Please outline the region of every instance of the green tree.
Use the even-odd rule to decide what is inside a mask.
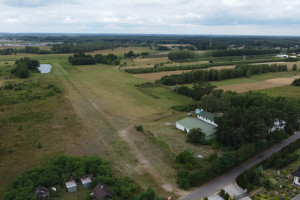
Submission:
[[[191,129],[189,133],[188,134],[188,142],[196,144],[206,144],[206,136],[200,128],[195,128],[197,129]]]
[[[293,71],[296,71],[297,69],[297,65],[295,63],[292,68]]]

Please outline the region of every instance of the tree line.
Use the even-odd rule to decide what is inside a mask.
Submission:
[[[278,72],[287,71],[287,65],[271,64],[273,65],[261,64],[259,65],[237,65],[235,68],[231,69],[224,69],[218,70],[214,69],[206,70],[196,70],[188,72],[185,72],[181,74],[177,74],[169,75],[161,77],[161,79],[156,81],[165,85],[186,84],[193,83],[199,81],[218,81],[228,79],[238,78],[245,77],[250,77],[251,75],[264,73],[271,72]]]
[[[244,64],[259,63],[272,62],[285,61],[285,59],[277,59],[279,58],[272,59],[274,58],[270,59],[252,60],[236,61],[232,61],[213,63],[196,64],[190,65],[171,66],[163,67],[155,67],[143,68],[129,69],[125,69],[124,71],[129,73],[136,74],[149,73],[153,73],[165,71],[169,71],[186,70],[205,69],[207,68],[219,66],[236,65]]]
[[[183,50],[185,51],[172,51],[168,53],[168,59],[172,61],[181,60],[189,59],[193,59],[196,58],[196,53],[191,51]]]
[[[42,50],[38,47],[31,46],[27,46],[24,48],[18,48],[20,49],[14,48],[8,48],[0,49],[0,55],[16,55],[18,53],[24,53],[41,54],[49,54],[52,52],[47,50]]]
[[[249,49],[243,49],[239,50],[214,50],[206,52],[206,56],[208,57],[212,56],[213,57],[221,57],[236,56],[253,55],[257,55],[274,54],[279,54],[280,52],[280,50],[274,49],[263,50]]]
[[[96,54],[95,56],[90,55],[92,54],[87,54],[80,52],[81,53],[76,53],[72,55],[74,56],[69,56],[68,61],[73,65],[92,65],[96,63],[100,63],[108,65],[118,65],[120,64],[120,60],[119,59],[116,55],[112,54],[104,55],[100,54]]]

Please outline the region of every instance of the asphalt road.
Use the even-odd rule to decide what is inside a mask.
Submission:
[[[211,181],[207,183],[201,187],[193,191],[187,195],[181,198],[181,200],[201,200],[201,198],[208,197],[214,194],[235,180],[239,174],[240,174],[249,168],[250,168],[255,165],[269,157],[273,154],[279,151],[284,147],[287,146],[297,140],[300,139],[300,132],[297,132],[297,133],[271,148],[266,151],[247,161],[234,168],[230,171]]]

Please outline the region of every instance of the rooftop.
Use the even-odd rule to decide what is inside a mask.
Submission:
[[[296,171],[292,172],[292,176],[293,175],[297,177],[300,177],[300,166]]]
[[[199,116],[203,116],[201,117],[208,119],[212,121],[214,121],[214,114],[211,113],[206,111],[201,111],[199,114]]]
[[[194,118],[192,118],[188,117],[176,122],[177,123],[189,129],[190,130],[194,128],[200,128],[204,132],[206,136],[209,136],[215,133],[216,131],[215,126],[212,125],[201,120]]]
[[[298,194],[298,195],[291,199],[292,200],[300,200],[300,194]]]
[[[76,187],[77,186],[75,181],[73,180],[65,183],[67,188]]]
[[[91,182],[91,181],[90,177],[85,177],[81,178],[81,180],[82,184],[86,184]]]

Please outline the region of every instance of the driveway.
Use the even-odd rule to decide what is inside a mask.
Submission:
[[[241,164],[230,171],[209,182],[201,187],[193,191],[187,195],[181,198],[181,200],[201,200],[201,198],[208,197],[214,194],[235,180],[239,174],[240,174],[249,168],[259,163],[269,157],[273,154],[279,151],[284,147],[289,145],[289,144],[294,142],[299,139],[300,139],[300,132],[297,132],[292,136],[288,138],[276,145],[262,153],[247,161]]]

